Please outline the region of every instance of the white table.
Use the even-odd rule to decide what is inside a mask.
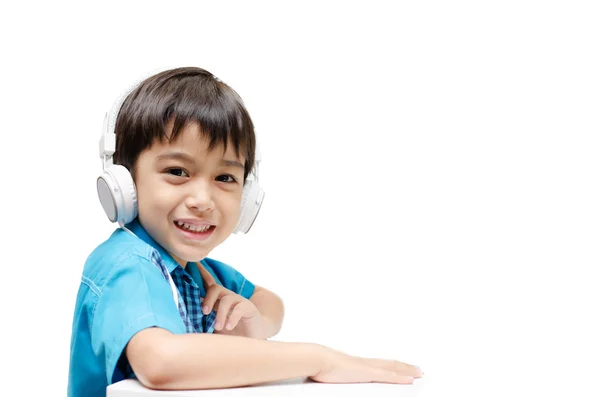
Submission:
[[[393,396],[397,397],[412,396],[417,396],[425,379],[416,379],[412,385],[369,384],[325,384],[314,382],[305,378],[299,378],[286,381],[267,383],[256,386],[225,389],[209,390],[165,391],[157,391],[145,388],[137,380],[126,380],[110,385],[107,389],[107,397],[174,397],[215,396],[219,397],[228,396],[266,396],[270,397],[279,396],[300,396],[304,397],[335,396],[352,396],[356,395],[372,397],[380,397]]]

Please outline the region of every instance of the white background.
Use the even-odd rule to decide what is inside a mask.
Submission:
[[[266,192],[264,207],[250,234],[233,237],[211,255],[236,267],[251,280],[282,295],[288,314],[278,340],[318,342],[353,354],[391,358],[420,365],[426,374],[418,389],[422,396],[565,395],[599,395],[598,271],[599,205],[600,14],[593,1],[529,1],[313,2],[125,2],[72,3],[39,1],[5,5],[0,9],[2,142],[2,267],[0,356],[3,388],[25,383],[28,394],[65,395],[72,316],[80,274],[87,255],[113,231],[98,202],[94,185],[101,168],[96,149],[104,114],[124,88],[141,75],[158,68],[193,65],[208,69],[241,94],[255,122],[263,153],[261,184]]]

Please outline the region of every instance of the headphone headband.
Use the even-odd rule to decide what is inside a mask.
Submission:
[[[99,154],[103,161],[103,167],[106,168],[114,163],[112,161],[112,157],[116,149],[116,141],[115,128],[118,115],[124,102],[129,95],[147,79],[158,73],[166,70],[161,69],[145,75],[137,80],[115,100],[109,111],[105,114],[102,131],[102,136],[99,143]]]
[[[103,162],[104,169],[113,164],[112,157],[116,149],[116,138],[115,131],[117,118],[123,104],[128,96],[147,79],[155,75],[169,69],[158,69],[153,72],[148,74],[143,77],[139,78],[125,91],[115,100],[110,110],[105,114],[102,132],[102,136],[99,142],[99,155]],[[258,180],[258,168],[262,158],[258,139],[256,139],[255,148],[255,160],[251,172],[256,180]],[[221,80],[215,77],[219,82]],[[107,160],[111,161],[107,164]]]

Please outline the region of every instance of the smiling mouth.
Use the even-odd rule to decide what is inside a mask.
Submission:
[[[212,231],[215,227],[215,225],[194,225],[179,221],[174,221],[175,226],[184,231],[194,233],[200,234]]]

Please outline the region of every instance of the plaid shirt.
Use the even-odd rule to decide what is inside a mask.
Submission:
[[[200,299],[200,289],[196,283],[188,273],[180,266],[176,266],[170,275],[178,291],[178,299],[177,306],[181,317],[186,327],[187,333],[213,333],[216,314],[214,310],[208,315],[204,315],[201,308],[202,306]],[[151,258],[152,263],[160,269],[167,282],[169,282],[169,273],[158,251],[153,250]]]

